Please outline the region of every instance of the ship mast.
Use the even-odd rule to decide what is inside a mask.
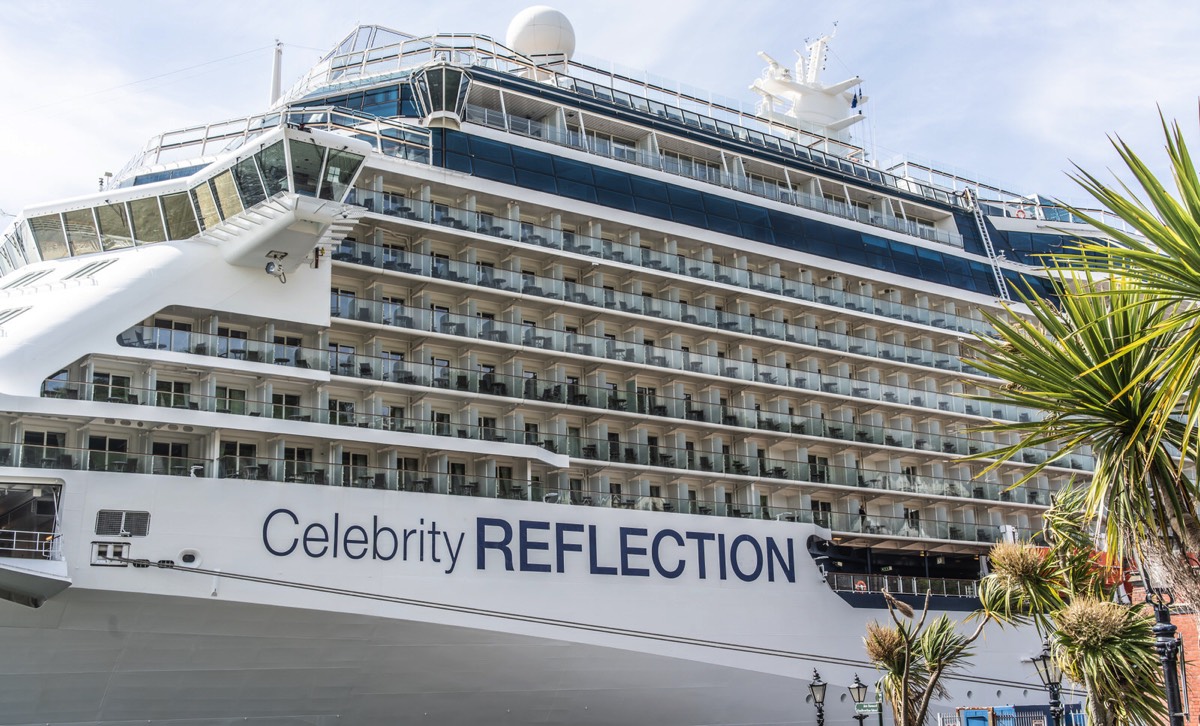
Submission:
[[[275,44],[271,76],[270,103],[272,107],[276,104],[281,94],[281,74],[282,52],[282,43],[277,39],[275,39]]]

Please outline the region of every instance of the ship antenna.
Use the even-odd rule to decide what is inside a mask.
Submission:
[[[282,52],[283,47],[281,42],[276,37],[272,68],[270,98],[270,105],[274,106],[281,94],[281,74]]]

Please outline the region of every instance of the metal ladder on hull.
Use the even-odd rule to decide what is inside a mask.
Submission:
[[[986,226],[983,211],[977,197],[970,189],[963,189],[964,200],[970,205],[984,248],[986,252],[998,292],[998,297],[1005,302],[1012,302],[1009,294],[1007,285],[999,266],[996,253]]]

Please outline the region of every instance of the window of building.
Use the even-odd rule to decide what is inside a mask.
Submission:
[[[93,400],[125,403],[130,400],[130,392],[131,378],[126,375],[113,374],[102,372],[95,372],[93,376]]]
[[[339,425],[351,426],[356,425],[357,421],[355,413],[355,402],[330,398],[328,401],[329,422]]]
[[[158,380],[155,385],[156,395],[156,405],[164,407],[197,409],[198,405],[190,399],[190,383],[185,381]]]
[[[216,404],[216,411],[219,413],[230,413],[242,415],[247,413],[246,403],[247,399],[245,389],[238,389],[225,386],[217,386],[215,390]]]
[[[285,447],[283,456],[284,462],[284,473],[286,481],[302,481],[314,479],[311,475],[313,468],[313,452],[312,448],[290,447]]]
[[[300,420],[308,420],[310,416],[305,415],[300,406],[301,398],[300,394],[286,393],[272,393],[272,417],[277,419]]]
[[[92,435],[88,440],[88,456],[87,469],[94,471],[125,471],[125,466],[128,459],[128,439],[122,438]]]

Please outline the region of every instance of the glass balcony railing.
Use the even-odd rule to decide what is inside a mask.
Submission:
[[[962,362],[956,353],[925,349],[885,340],[819,330],[767,319],[630,293],[509,270],[361,243],[345,242],[333,256],[334,260],[437,279],[441,279],[519,294],[598,307],[775,340],[795,343],[953,372],[984,376],[981,372]],[[339,312],[343,317],[351,317],[356,313],[352,306]]]
[[[758,183],[748,176],[731,174],[708,166],[682,162],[677,158],[598,141],[573,131],[560,130],[519,117],[508,116],[497,110],[468,105],[465,120],[515,134],[660,171],[717,186],[890,230],[961,249],[964,243],[960,234],[917,224],[911,221],[801,192],[790,191],[775,184]],[[829,157],[828,165],[837,171],[854,173],[858,166],[844,159]],[[940,189],[940,196],[929,195],[944,203],[961,204],[955,198]],[[913,184],[907,180],[892,177],[892,186],[899,189]],[[819,163],[827,158],[818,152],[805,159]],[[923,190],[920,184],[908,190],[920,194]],[[861,167],[865,183],[868,168]]]
[[[819,372],[659,347],[545,327],[537,327],[444,312],[403,307],[396,304],[359,300],[353,318],[366,322],[539,349],[556,353],[564,353],[670,369],[685,373],[715,376],[761,384],[783,386],[843,396],[969,415],[979,415],[979,406],[955,394],[863,380]],[[1015,421],[1021,414],[1013,408],[1006,413]],[[992,409],[1006,414],[1004,407],[996,406]]]
[[[356,188],[347,201],[363,206],[372,212],[538,246],[632,265],[768,294],[772,294],[867,314],[964,333],[988,333],[992,328],[981,319],[892,301],[888,299],[853,293],[820,283],[806,283],[776,275],[733,267],[617,241],[591,237],[582,234],[499,217],[489,213],[470,211],[393,194]]]
[[[213,470],[208,460],[195,458],[133,453],[124,451],[99,450],[28,444],[0,443],[0,465],[40,469],[58,469],[100,471],[119,473],[146,473],[181,476],[210,476]]]
[[[230,478],[467,496],[479,496],[581,506],[593,506],[810,523],[842,533],[856,533],[890,539],[901,538],[989,543],[999,541],[1008,525],[978,524],[962,521],[914,519],[910,517],[862,515],[801,509],[798,493],[784,496],[777,502],[766,506],[722,502],[705,499],[677,499],[639,494],[602,493],[591,489],[556,488],[535,478],[528,480],[482,476],[472,474],[378,467],[355,463],[329,463],[250,456],[225,456],[213,460],[65,447],[48,447],[0,440],[0,467],[19,467],[54,470],[76,470],[81,468],[124,474],[144,474]],[[1011,527],[1019,537],[1028,538],[1033,530]]]
[[[318,367],[339,375],[413,385],[633,412],[651,415],[872,444],[960,455],[975,455],[995,447],[981,439],[929,429],[923,431],[768,410],[742,408],[663,396],[658,403],[637,402],[634,394],[607,387],[588,387],[568,382],[492,373],[364,355],[236,339],[239,346],[221,354],[229,338],[190,332],[189,347],[180,351],[305,368]],[[816,376],[817,388],[809,385],[806,377],[791,376],[789,385],[773,377],[777,374],[756,363],[731,367],[729,359],[710,358],[724,367],[712,370],[692,365],[710,357],[697,355],[686,363],[686,370],[831,393],[847,392],[857,397],[869,397],[873,390],[869,383],[826,375]],[[442,313],[443,319],[437,326],[431,323],[439,313],[405,308],[391,303],[368,303],[354,299],[357,320],[380,323],[379,308],[391,307],[400,324],[434,332],[460,334],[481,323],[481,319]],[[474,337],[507,343],[520,334],[523,344],[550,350],[557,331],[482,320],[493,325]],[[644,345],[622,348],[612,345],[610,359],[663,365],[655,360],[657,348],[643,351]],[[138,325],[121,336],[121,344],[137,346],[137,341],[160,340],[163,332],[176,334],[180,331]],[[594,348],[614,341],[566,333],[569,342],[558,348],[565,352],[590,354]],[[1058,453],[1053,449],[1029,447],[1021,458],[1026,463],[1039,463]],[[895,390],[875,391],[884,402],[921,404],[920,394],[901,400]],[[1090,468],[1092,460],[1088,454],[1076,453],[1073,468]],[[428,327],[419,327],[413,317],[429,319]],[[794,369],[776,368],[782,376]],[[955,398],[964,407],[972,405]]]
[[[675,448],[654,444],[634,431],[625,441],[585,437],[532,429],[510,429],[482,418],[475,425],[447,419],[404,418],[358,410],[350,401],[333,401],[325,408],[280,402],[269,402],[131,388],[114,392],[112,387],[71,382],[68,386],[87,399],[336,425],[533,446],[586,461],[698,472],[707,476],[741,477],[767,485],[784,486],[797,483],[868,489],[931,497],[955,497],[1048,506],[1052,489],[1030,483],[1013,491],[997,482],[914,474],[884,469],[842,467],[784,458],[728,455],[691,448]],[[561,393],[537,384],[512,388],[538,400],[549,401]],[[413,385],[421,382],[413,364],[400,364],[401,375],[411,375]],[[475,385],[483,390],[505,383],[480,376]],[[621,395],[593,389],[571,395],[592,396]],[[128,463],[128,458],[117,455],[116,467],[131,466],[141,471],[142,465]],[[446,375],[444,388],[457,388],[459,381]],[[106,459],[94,468],[112,470],[113,462]],[[183,469],[169,473],[188,475]]]

